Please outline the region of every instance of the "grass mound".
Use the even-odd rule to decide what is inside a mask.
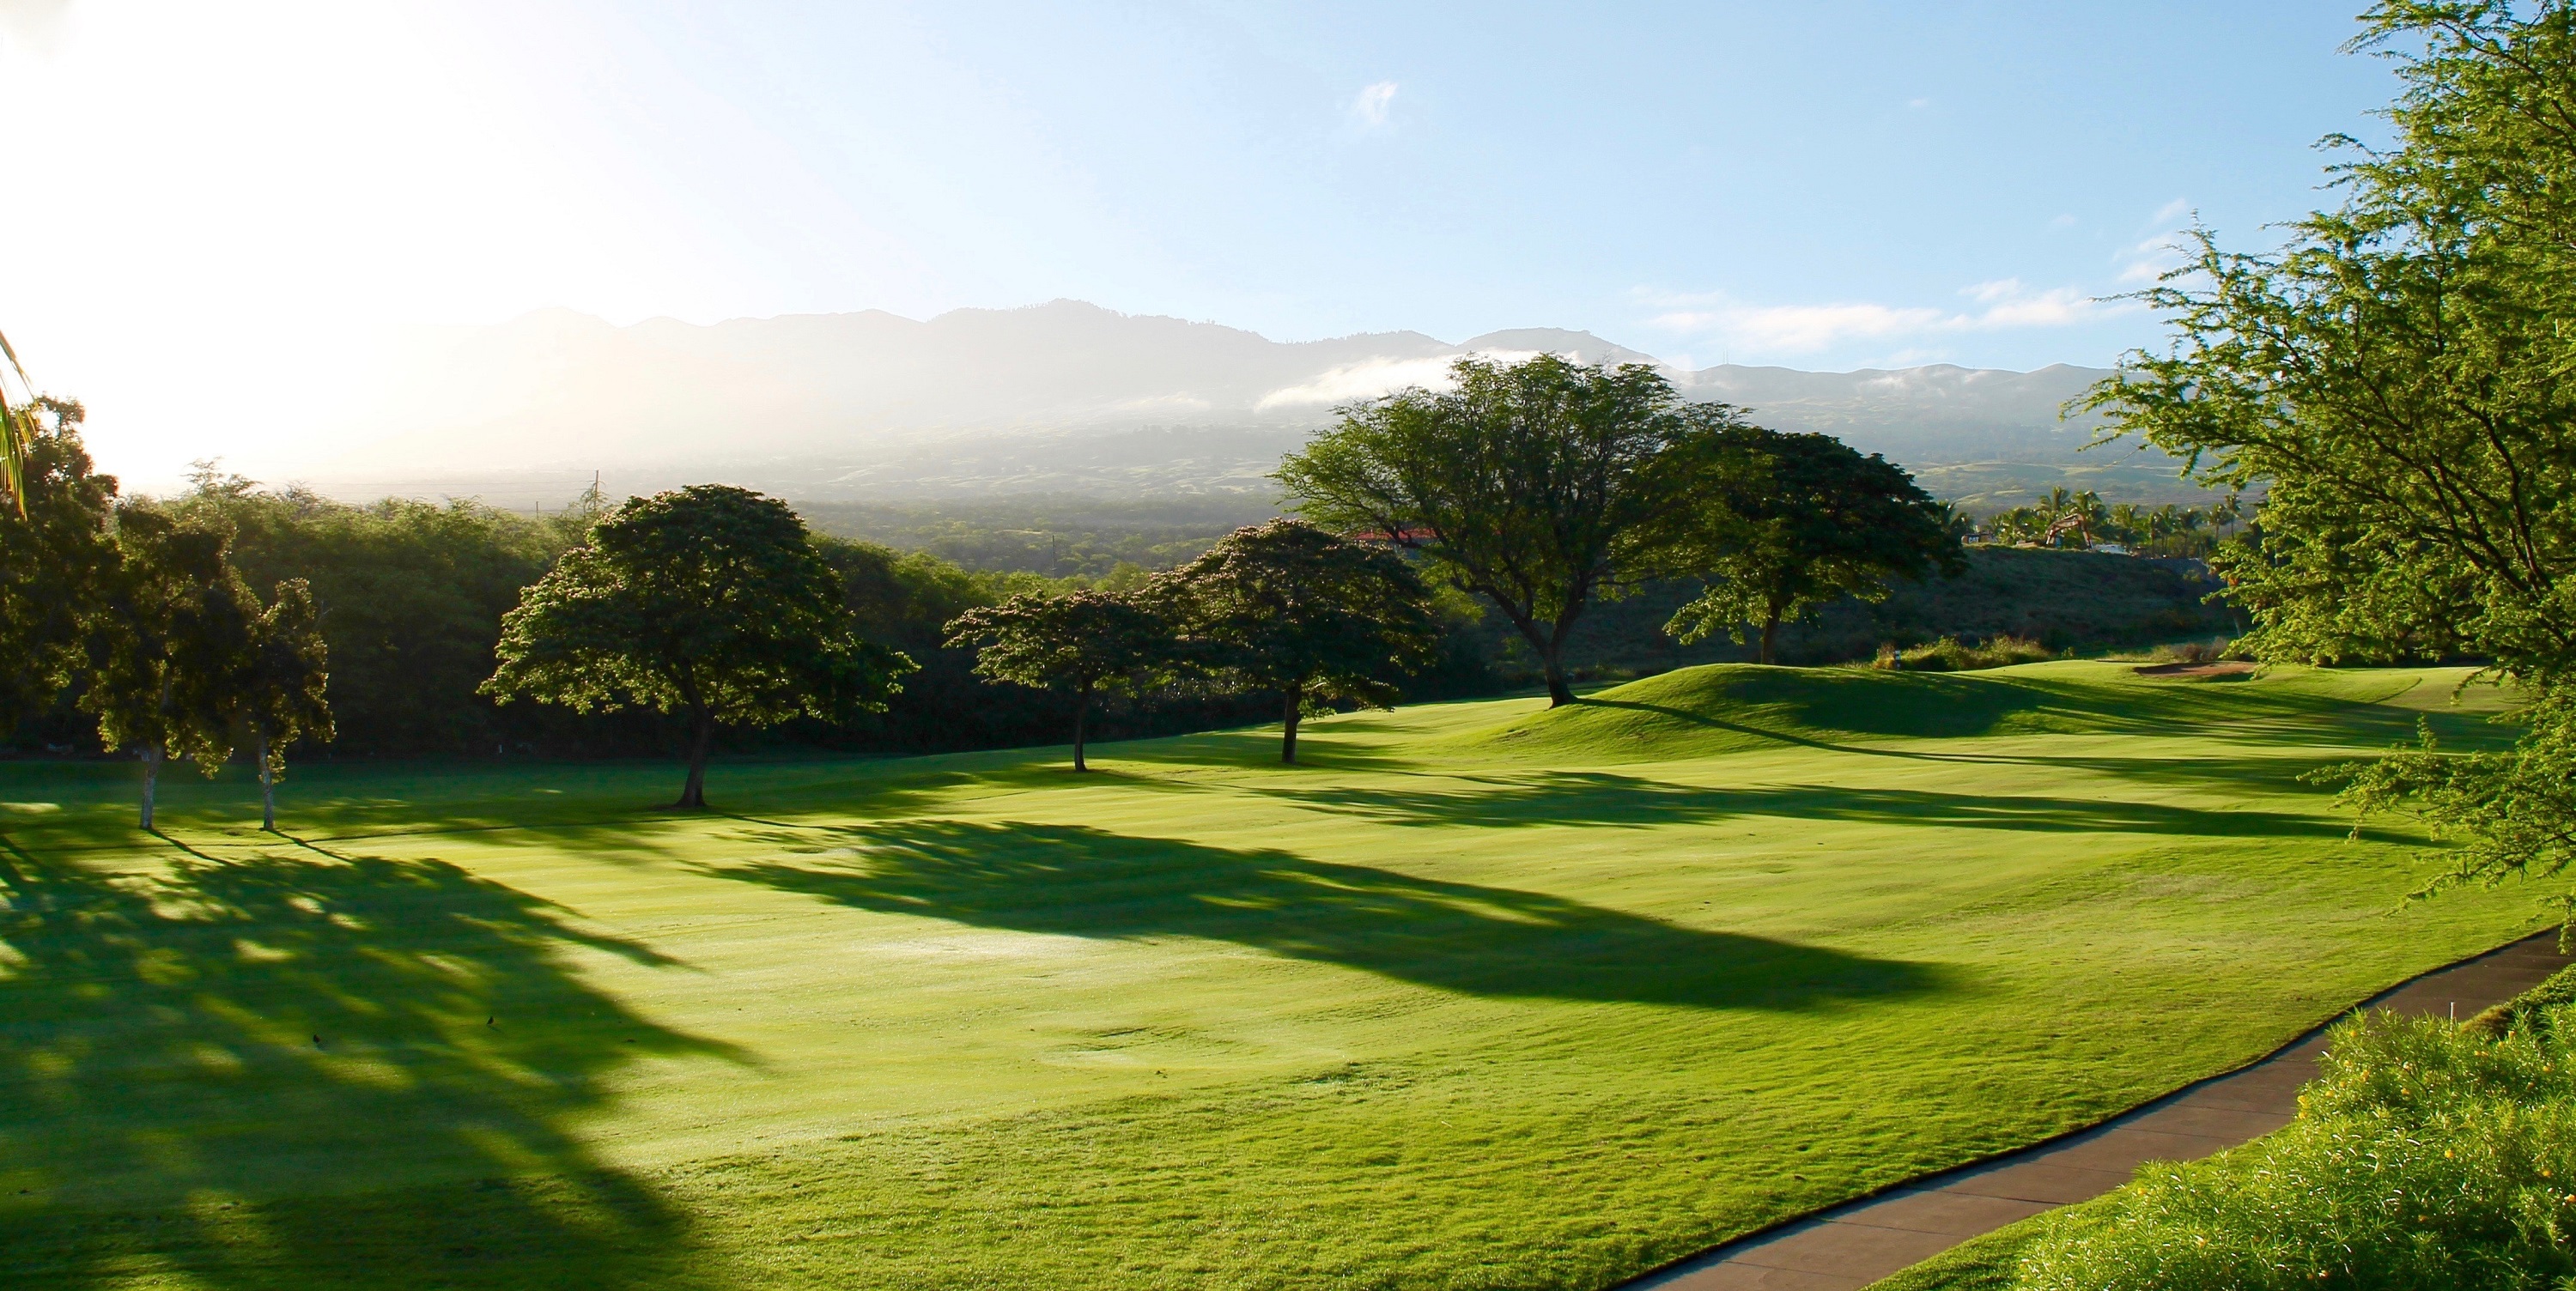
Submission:
[[[1710,756],[1754,748],[1836,748],[1904,742],[2078,734],[2248,733],[2300,742],[2310,739],[2321,717],[2365,721],[2391,741],[2408,737],[2417,713],[2428,713],[2443,727],[2476,738],[2478,719],[2437,692],[2429,700],[2413,694],[2428,688],[2420,675],[2286,668],[2219,693],[2186,680],[2142,677],[2128,665],[2092,661],[2051,661],[1962,673],[1857,667],[1791,668],[1728,663],[1682,669],[1593,693],[1573,705],[1534,713],[1453,742],[1450,749],[1577,761],[1621,761]]]

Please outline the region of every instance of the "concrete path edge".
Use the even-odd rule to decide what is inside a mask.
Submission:
[[[2296,1087],[2310,1079],[2326,1033],[2337,1023],[2366,1010],[2433,1003],[2400,999],[2449,978],[2455,988],[2484,987],[2459,1001],[2461,1018],[2514,997],[2573,960],[2556,955],[2557,929],[2551,928],[2416,974],[2328,1016],[2288,1042],[2235,1067],[2202,1077],[2097,1121],[2023,1146],[1912,1178],[1765,1227],[1618,1283],[1615,1291],[1851,1291],[2007,1223],[2100,1194],[2127,1181],[2137,1159],[2194,1159],[2250,1141],[2286,1123],[2295,1110]],[[1948,1222],[1882,1227],[1861,1216],[1861,1211],[1941,1205],[1946,1201],[1982,1214],[1957,1214]],[[2140,1123],[2161,1116],[2179,1123],[2170,1129],[2141,1128]]]

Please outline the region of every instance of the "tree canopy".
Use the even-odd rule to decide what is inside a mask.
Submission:
[[[1198,666],[1230,675],[1247,688],[1280,693],[1283,706],[1282,762],[1295,762],[1298,721],[1307,705],[1346,701],[1386,708],[1397,698],[1401,675],[1435,660],[1438,631],[1427,590],[1410,567],[1390,550],[1342,538],[1299,520],[1285,518],[1235,531],[1191,563],[1157,578],[1147,594],[1180,630],[1180,654]]]
[[[26,419],[33,432],[25,439],[23,469],[14,490],[20,506],[0,511],[0,651],[12,664],[0,675],[0,726],[12,726],[41,710],[82,671],[120,560],[113,533],[117,480],[96,473],[76,431],[84,412],[78,403],[44,399]]]
[[[1636,363],[1609,368],[1540,355],[1512,365],[1465,357],[1451,367],[1455,387],[1442,393],[1413,388],[1341,410],[1340,424],[1285,460],[1276,478],[1300,499],[1301,514],[1333,530],[1376,535],[1423,551],[1437,573],[1492,602],[1539,655],[1553,703],[1573,701],[1563,653],[1574,626],[1592,600],[1672,571],[1669,556],[1718,431],[1737,423],[1732,409],[1722,404],[1686,404],[1653,367]]]
[[[1074,696],[1073,762],[1076,772],[1087,771],[1085,744],[1087,718],[1099,692],[1132,692],[1170,662],[1173,627],[1166,619],[1131,597],[1082,590],[1062,596],[1020,595],[993,606],[969,609],[947,625],[951,646],[980,646],[975,670],[979,675],[1029,686],[1070,691]]]
[[[769,726],[800,716],[843,721],[862,711],[878,711],[913,664],[903,654],[861,639],[842,599],[840,580],[818,554],[800,519],[783,502],[732,486],[700,485],[630,501],[602,520],[504,618],[496,670],[484,689],[499,699],[530,699],[588,712],[634,707],[685,715],[688,725],[688,775],[677,806],[702,809],[706,759],[716,726]]]
[[[328,651],[311,591],[303,579],[293,579],[277,584],[273,598],[254,621],[220,697],[235,721],[250,737],[262,791],[262,829],[276,829],[275,786],[284,773],[287,747],[298,741],[328,742],[334,738],[334,721],[327,697]]]
[[[130,503],[117,511],[118,561],[96,622],[83,706],[97,717],[101,741],[108,748],[141,751],[146,767],[139,825],[154,828],[158,768],[164,756],[191,759],[209,777],[232,755],[236,730],[232,685],[255,632],[260,607],[229,561],[230,530],[216,524],[176,517],[148,505]]]
[[[2227,251],[2203,228],[2190,262],[2143,295],[2168,318],[2174,338],[2165,353],[2136,353],[2088,399],[2117,433],[2143,435],[2214,485],[2263,490],[2255,542],[2222,549],[2216,560],[2256,624],[2244,646],[2267,658],[2334,662],[2463,656],[2487,659],[2534,698],[2514,753],[2455,760],[2429,747],[2358,771],[2352,792],[2366,809],[2412,801],[2470,836],[2452,881],[2560,871],[2576,860],[2576,810],[2564,790],[2576,768],[2576,408],[2576,174],[2576,10],[2562,0],[2526,5],[2477,0],[2393,0],[2370,10],[2358,47],[2394,59],[2404,90],[2386,113],[2397,140],[2381,150],[2338,139],[2340,204],[2294,223],[2288,245],[2266,255]]]
[[[1730,426],[1719,432],[1727,469],[1709,472],[1681,550],[1688,566],[1712,579],[1708,590],[1676,612],[1666,629],[1686,644],[1723,630],[1740,642],[1750,635],[1759,641],[1759,662],[1774,663],[1778,626],[1846,595],[1873,602],[1886,597],[1888,580],[1963,570],[1965,560],[1949,514],[1901,469],[1874,453],[1865,457],[1829,435],[1783,433],[1746,426]]]

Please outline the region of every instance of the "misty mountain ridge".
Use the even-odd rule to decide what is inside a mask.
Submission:
[[[1758,423],[1781,430],[1826,432],[1922,471],[1965,463],[2111,471],[2171,490],[2172,465],[2117,449],[2076,456],[2093,427],[2059,420],[2058,409],[2108,372],[2060,364],[2026,373],[1942,365],[1834,374],[1728,364],[1691,371],[1584,332],[1542,328],[1499,330],[1454,344],[1410,330],[1284,343],[1220,324],[1115,312],[1075,300],[1014,309],[958,309],[921,322],[882,311],[690,323],[664,318],[623,326],[565,309],[540,310],[495,326],[418,329],[389,363],[380,398],[352,412],[342,460],[315,464],[313,482],[331,492],[336,480],[400,481],[407,492],[517,493],[511,482],[605,470],[633,490],[683,479],[723,479],[809,499],[1051,492],[1139,495],[1265,490],[1280,456],[1332,421],[1334,407],[1410,385],[1436,385],[1456,357],[1474,353],[1509,359],[1545,351],[1587,362],[1656,362],[1685,397],[1733,402]],[[470,482],[455,467],[477,462]]]

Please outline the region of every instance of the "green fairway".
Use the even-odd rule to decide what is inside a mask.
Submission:
[[[131,765],[0,764],[0,1284],[58,1287],[1597,1287],[1789,1215],[2082,1124],[2263,1052],[2379,986],[2537,926],[2531,891],[2474,891],[2390,913],[2425,866],[2394,822],[2361,838],[2298,773],[2407,738],[2422,715],[2463,746],[2505,735],[2448,698],[2459,671],[2282,671],[2256,680],[2148,680],[2115,663],[2061,662],[1961,676],[1720,666],[1649,678],[1551,714],[1535,699],[1433,706],[1313,722],[1295,768],[1276,764],[1276,729],[1096,747],[1094,775],[1073,776],[1055,751],[718,765],[704,817],[657,812],[679,781],[671,765],[300,766],[285,789],[282,838],[260,835],[246,778],[164,777],[166,841],[131,830]]]

